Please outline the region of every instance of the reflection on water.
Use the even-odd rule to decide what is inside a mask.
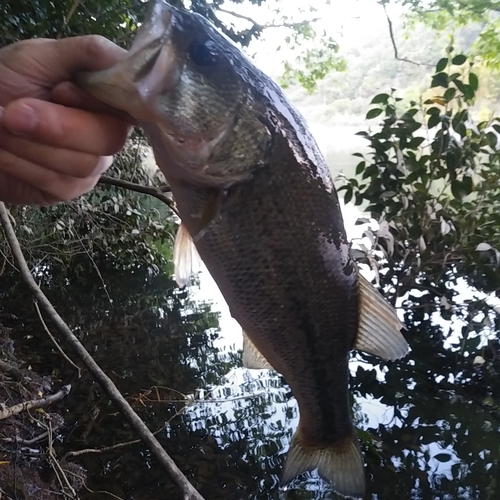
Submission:
[[[333,499],[335,494],[313,473],[304,475],[286,491],[278,489],[280,472],[298,416],[295,401],[280,376],[270,371],[249,371],[240,367],[239,354],[233,349],[222,350],[216,315],[206,305],[192,300],[191,292],[178,290],[169,275],[150,276],[147,271],[138,269],[128,273],[101,266],[101,273],[114,302],[110,304],[99,279],[89,271],[76,279],[60,276],[53,280],[51,298],[59,312],[80,335],[83,341],[151,429],[156,430],[161,443],[206,499]],[[499,497],[500,418],[485,409],[432,384],[432,376],[417,378],[410,359],[383,370],[385,381],[380,383],[368,364],[360,361],[354,364],[355,419],[360,431],[369,480],[369,499],[494,499]],[[108,491],[121,498],[133,500],[182,498],[164,471],[140,442],[103,453],[82,455],[77,459],[89,472],[88,487],[96,491]],[[70,450],[105,447],[133,440],[135,436],[96,384],[85,374],[64,404],[67,426],[64,430],[66,440],[56,450],[59,457]],[[16,292],[6,298],[1,306],[24,320],[12,320],[19,354],[30,360],[34,369],[48,373],[66,383],[74,376],[46,338],[34,313],[30,317],[18,287]],[[84,492],[82,498],[111,498],[104,494]],[[236,343],[236,332],[229,336],[229,344]],[[414,355],[421,356],[418,345],[414,344]],[[58,293],[63,285],[66,293]]]

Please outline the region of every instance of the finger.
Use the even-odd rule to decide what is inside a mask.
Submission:
[[[28,139],[15,135],[0,127],[0,149],[8,152],[17,157],[62,174],[82,178],[101,174],[112,164],[113,156],[107,156],[107,161],[101,161],[101,157],[94,154],[74,151],[32,141]]]
[[[10,204],[23,205],[35,205],[46,206],[58,203],[60,201],[53,197],[19,180],[1,172],[0,173],[0,200]]]
[[[83,71],[95,71],[111,67],[124,57],[126,51],[104,37],[97,35],[87,35],[56,40],[44,39],[36,39],[21,41],[6,48],[12,53],[5,63],[8,66],[16,66],[18,60],[26,61],[23,67],[24,74],[38,81],[58,83],[64,81],[70,81],[76,72]]]
[[[56,56],[60,58],[60,62],[68,73],[68,77],[64,80],[70,80],[74,73],[80,71],[95,71],[108,68],[115,64],[125,56],[127,52],[125,49],[121,48],[109,40],[99,35],[86,35],[88,36],[72,37],[55,41],[59,44],[55,49],[57,52]]]
[[[63,82],[59,84],[52,90],[51,97],[53,101],[64,106],[83,109],[89,111],[112,115],[132,125],[136,125],[137,121],[127,113],[111,106],[101,101],[85,92],[72,82]]]
[[[29,186],[34,190],[42,193],[46,202],[50,200],[50,203],[70,200],[87,192],[95,186],[99,179],[99,175],[90,176],[83,179],[62,174],[52,170],[49,170],[41,166],[18,157],[4,150],[0,150],[0,174],[5,177],[15,180],[18,188],[20,184]],[[26,188],[25,188],[23,201],[16,201],[16,203],[29,203],[40,204],[40,199],[26,200]],[[105,158],[100,161],[107,161]]]
[[[129,125],[115,117],[62,106],[57,104],[30,98],[23,98],[6,105],[0,118],[0,124],[13,133],[35,141],[66,149],[94,154],[100,156],[113,154],[119,151],[123,146],[130,129]]]

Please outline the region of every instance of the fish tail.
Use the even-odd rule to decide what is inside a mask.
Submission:
[[[365,496],[365,474],[363,462],[358,440],[354,428],[351,435],[326,447],[305,447],[303,435],[299,424],[299,428],[293,437],[284,468],[281,485],[285,486],[302,473],[317,468],[321,477],[332,484],[336,492],[347,497],[361,499]]]

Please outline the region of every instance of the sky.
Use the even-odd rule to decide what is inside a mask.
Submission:
[[[377,34],[388,37],[387,21],[382,7],[374,0],[330,0],[285,1],[267,0],[261,7],[245,2],[230,8],[232,11],[251,18],[260,24],[280,24],[280,20],[288,23],[295,22],[300,22],[306,19],[318,19],[313,25],[318,32],[324,31],[338,42],[341,47],[350,47]],[[266,73],[277,78],[282,67],[281,63],[284,59],[293,60],[293,52],[287,48],[284,39],[291,31],[286,28],[268,28],[260,39],[251,43],[248,53],[254,56],[255,63]],[[240,29],[250,27],[249,22],[237,18],[229,14],[218,13],[218,17]],[[391,6],[389,10],[391,17],[395,19],[401,15],[402,9],[397,6]],[[310,6],[316,11],[310,12]]]

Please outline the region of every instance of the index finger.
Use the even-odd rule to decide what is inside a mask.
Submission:
[[[137,125],[137,122],[134,118],[124,111],[113,107],[105,103],[90,95],[81,89],[73,82],[63,82],[55,87],[51,94],[51,99],[57,103],[69,107],[84,109],[84,110],[107,114],[115,116],[132,125]]]
[[[32,98],[24,98],[13,102],[5,107],[1,119],[1,124],[15,134],[24,136],[36,141],[65,149],[94,154],[99,156],[112,155],[122,148],[130,129],[130,125],[115,117],[73,108],[68,108],[58,104]]]

